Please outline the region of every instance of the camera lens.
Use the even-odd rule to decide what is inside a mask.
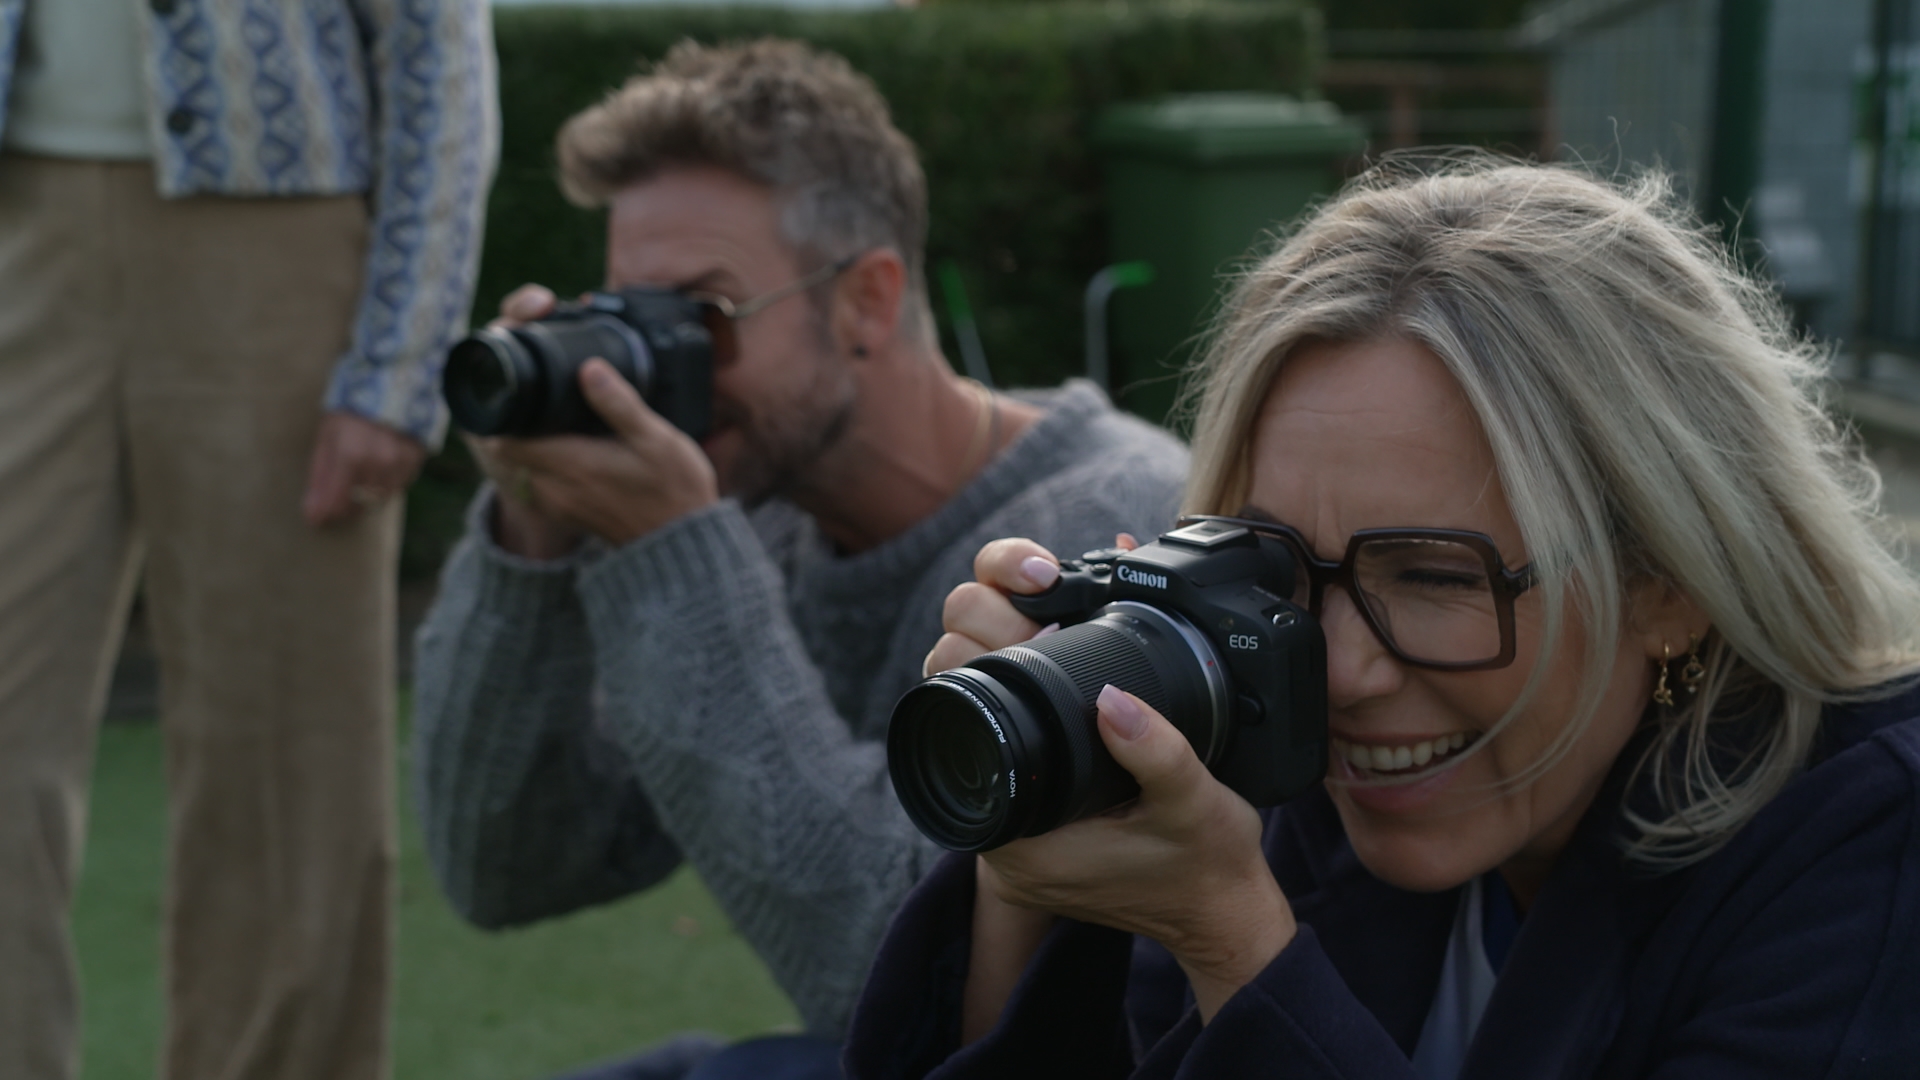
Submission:
[[[1002,683],[980,672],[963,668],[932,677],[909,691],[896,706],[889,729],[889,757],[894,785],[914,822],[932,838],[955,850],[987,850],[1018,836],[1016,807],[1020,794],[1008,737],[1032,729],[1031,710]]]
[[[956,819],[985,822],[991,816],[1002,784],[1004,765],[997,741],[987,724],[957,722],[931,726],[927,755],[943,763],[947,781],[939,790],[946,799],[949,811]]]
[[[605,433],[607,427],[585,399],[578,385],[578,370],[589,358],[603,358],[651,402],[655,378],[654,356],[639,335],[616,315],[595,311],[566,311],[549,319],[513,327],[486,327],[450,348],[441,386],[456,425],[474,434],[520,437],[567,433]]]
[[[941,802],[941,810],[947,819],[976,828],[992,822],[1006,788],[1006,757],[992,722],[959,696],[932,696],[925,701],[925,736],[914,744],[914,771]]]
[[[539,411],[541,393],[535,359],[513,332],[490,326],[455,344],[449,352],[443,376],[443,388],[454,423],[464,430],[482,435],[510,433],[521,416]]]
[[[957,851],[985,851],[1110,808],[1137,795],[1137,785],[1107,752],[1097,733],[1095,701],[1102,686],[1110,683],[1141,698],[1180,728],[1204,763],[1212,764],[1228,739],[1232,698],[1221,664],[1209,641],[1182,618],[1133,601],[1107,605],[1089,621],[1026,644],[988,654],[918,684],[895,706],[888,737],[889,766],[897,796],[916,825],[938,844]]]

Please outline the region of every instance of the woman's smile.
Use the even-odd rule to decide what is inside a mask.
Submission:
[[[1532,589],[1513,601],[1514,661],[1471,671],[1411,663],[1396,656],[1380,635],[1408,630],[1407,593],[1364,592],[1365,613],[1346,589],[1328,589],[1317,613],[1327,641],[1330,742],[1328,788],[1357,854],[1375,875],[1400,887],[1424,891],[1452,887],[1515,859],[1547,862],[1567,839],[1640,717],[1648,666],[1625,636],[1594,713],[1575,733],[1565,729],[1582,710],[1584,625],[1570,619],[1554,656],[1542,658],[1544,595]],[[1248,498],[1251,509],[1296,528],[1323,558],[1335,558],[1358,530],[1420,527],[1471,531],[1491,539],[1507,569],[1528,564],[1527,546],[1499,483],[1490,446],[1461,390],[1437,355],[1407,340],[1303,345],[1282,369],[1267,400],[1255,440]],[[1452,632],[1498,637],[1490,604],[1485,628],[1460,625]],[[1524,690],[1544,658],[1544,672],[1530,699],[1516,712]],[[1371,588],[1393,589],[1398,578],[1376,577]],[[1429,637],[1422,645],[1444,649],[1446,640]]]
[[[1347,800],[1372,815],[1402,815],[1425,811],[1456,786],[1471,759],[1463,753],[1481,738],[1478,732],[1459,730],[1430,737],[1380,736],[1361,740],[1332,735],[1328,781],[1337,792],[1337,800]]]
[[[1450,755],[1477,740],[1478,732],[1455,731],[1429,737],[1393,737],[1344,738],[1337,734],[1331,736],[1332,759],[1335,766],[1346,765],[1361,779],[1412,776],[1425,772],[1431,764],[1436,770],[1449,764]]]

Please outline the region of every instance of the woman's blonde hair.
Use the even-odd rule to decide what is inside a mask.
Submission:
[[[1547,629],[1536,668],[1505,724],[1536,694],[1571,610],[1580,613],[1587,643],[1582,714],[1571,718],[1550,752],[1516,783],[1530,782],[1559,758],[1591,717],[1619,641],[1629,583],[1664,580],[1699,604],[1714,626],[1699,651],[1707,673],[1690,699],[1649,715],[1660,732],[1639,764],[1657,792],[1657,809],[1629,807],[1635,858],[1654,865],[1684,865],[1717,850],[1808,760],[1824,703],[1865,697],[1914,668],[1920,588],[1879,536],[1879,478],[1818,400],[1825,355],[1793,332],[1775,296],[1736,267],[1719,243],[1675,208],[1667,178],[1654,172],[1619,187],[1574,170],[1477,157],[1422,161],[1388,160],[1355,180],[1238,280],[1218,324],[1194,395],[1194,464],[1187,505],[1196,512],[1236,513],[1248,495],[1253,427],[1278,370],[1301,342],[1403,338],[1421,343],[1443,360],[1479,416],[1545,598]]]

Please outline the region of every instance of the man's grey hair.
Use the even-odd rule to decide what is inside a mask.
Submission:
[[[604,206],[617,192],[676,167],[718,167],[770,188],[779,205],[782,235],[805,264],[817,265],[883,246],[895,250],[908,268],[908,285],[901,314],[901,335],[910,338],[932,331],[923,268],[927,215],[926,182],[913,143],[892,124],[886,103],[871,82],[838,57],[791,41],[766,39],[714,48],[683,40],[665,58],[565,124],[557,142],[562,187],[570,199],[581,206]]]

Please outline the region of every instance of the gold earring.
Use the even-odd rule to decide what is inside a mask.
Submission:
[[[1671,651],[1669,646],[1663,642],[1663,656],[1660,666],[1660,674],[1655,688],[1652,695],[1652,701],[1657,704],[1669,707],[1674,706],[1674,699],[1671,690],[1668,685],[1668,671],[1671,658]]]
[[[1707,672],[1698,654],[1699,635],[1690,634],[1689,651],[1680,676],[1685,692],[1691,695],[1697,691]]]

